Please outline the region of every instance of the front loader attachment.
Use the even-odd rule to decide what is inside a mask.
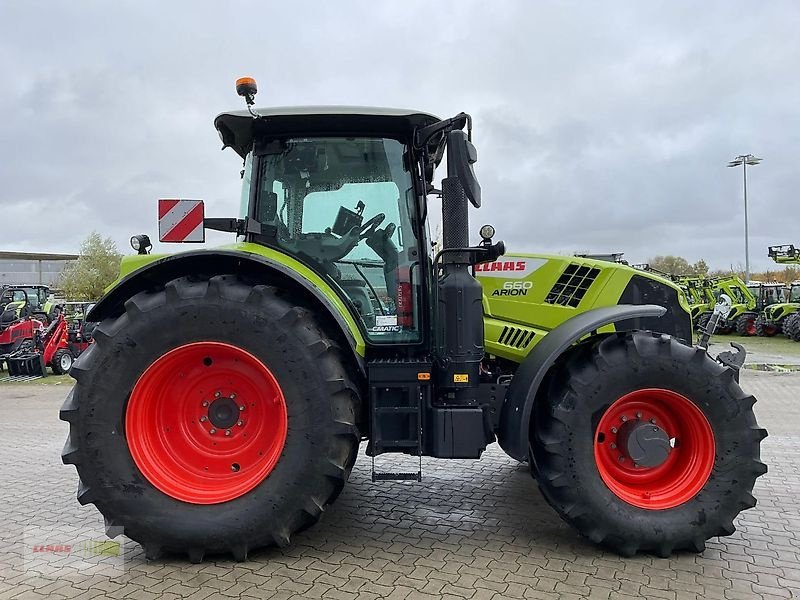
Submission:
[[[10,355],[5,359],[8,367],[9,376],[14,379],[18,378],[33,379],[47,376],[46,368],[43,355],[40,352],[24,350],[17,353]]]

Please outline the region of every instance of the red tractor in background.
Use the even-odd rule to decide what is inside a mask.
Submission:
[[[53,321],[45,328],[41,322],[25,314],[24,308],[7,306],[0,318],[0,366],[5,362],[11,377],[33,378],[47,376],[46,367],[50,367],[54,374],[65,374],[69,372],[75,359],[87,349],[92,340],[90,332],[86,333],[87,325],[82,317],[71,322],[65,318],[63,311],[59,310]]]

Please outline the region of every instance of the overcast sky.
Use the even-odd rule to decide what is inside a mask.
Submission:
[[[235,216],[238,207],[240,159],[230,150],[223,152],[211,121],[218,112],[243,107],[232,86],[236,76],[253,75],[259,82],[258,105],[349,104],[408,107],[448,116],[463,110],[473,114],[484,207],[471,215],[472,230],[491,221],[511,251],[623,251],[635,263],[658,254],[677,254],[721,268],[744,263],[742,171],[726,168],[726,162],[739,153],[755,153],[766,160],[749,172],[751,262],[755,271],[771,266],[765,247],[772,243],[800,243],[800,76],[800,1],[653,2],[229,2],[27,2],[0,0],[0,250],[73,251],[92,228],[113,238],[125,253],[131,233],[148,233],[155,239],[157,197],[205,198],[208,216]],[[217,233],[213,241],[224,242],[231,237]]]

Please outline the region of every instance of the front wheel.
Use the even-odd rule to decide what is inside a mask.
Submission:
[[[784,333],[786,336],[794,341],[800,341],[800,313],[794,313],[785,318],[784,323]]]
[[[695,329],[698,332],[705,329],[709,322],[712,314],[711,312],[707,312],[699,315],[696,320]]]
[[[773,337],[779,332],[779,328],[775,325],[768,321],[764,314],[760,314],[754,322],[755,331],[757,336],[762,337]]]
[[[245,559],[249,550],[273,544],[285,547],[293,533],[314,523],[341,491],[355,460],[360,436],[356,427],[359,394],[337,345],[325,334],[310,311],[300,307],[280,289],[249,285],[233,276],[216,276],[209,280],[175,279],[160,290],[141,292],[126,302],[124,313],[103,321],[95,331],[94,342],[77,360],[70,374],[78,381],[61,410],[61,418],[70,423],[70,433],[62,455],[63,462],[76,465],[80,479],[78,499],[81,504],[94,503],[106,519],[110,536],[121,531],[142,544],[149,559],[165,552],[183,553],[196,563],[207,553],[230,553],[238,560]]]
[[[738,335],[748,337],[756,335],[755,321],[758,316],[754,313],[744,313],[737,318],[735,324],[735,328]]]
[[[595,543],[601,543],[622,554],[631,555],[641,551],[667,556],[677,550],[702,551],[707,538],[734,533],[733,521],[739,512],[756,504],[751,492],[756,478],[767,471],[759,459],[760,442],[767,433],[758,427],[752,409],[755,399],[744,393],[736,382],[733,371],[712,360],[703,349],[686,346],[671,337],[647,332],[616,334],[574,350],[548,378],[543,396],[538,396],[530,443],[538,482],[545,498],[567,522]]]
[[[68,374],[73,364],[73,356],[69,349],[63,348],[55,352],[51,361],[51,367],[55,374],[61,375],[62,374]]]

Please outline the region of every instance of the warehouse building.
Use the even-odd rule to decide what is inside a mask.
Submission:
[[[68,254],[17,252],[0,251],[0,286],[10,284],[42,284],[57,287],[61,273],[68,263],[77,260],[78,255]]]

